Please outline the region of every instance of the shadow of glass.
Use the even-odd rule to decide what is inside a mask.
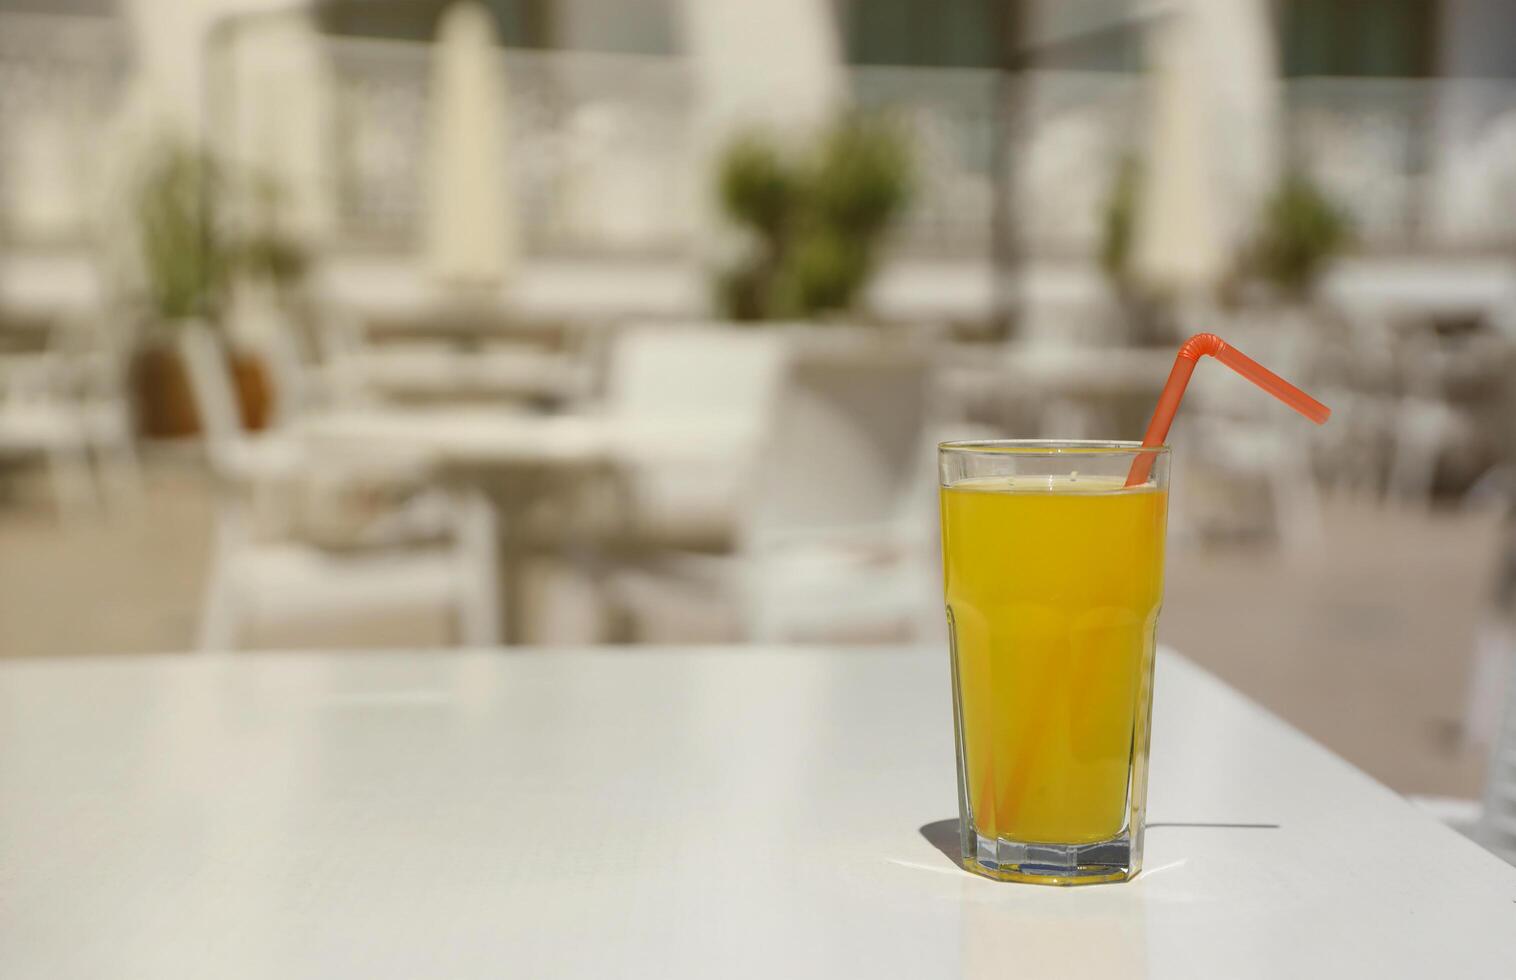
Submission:
[[[926,823],[919,828],[920,834],[958,868],[963,869],[961,852],[962,848],[958,818],[951,818]]]

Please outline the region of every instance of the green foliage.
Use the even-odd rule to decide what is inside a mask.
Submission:
[[[160,319],[168,323],[190,318],[216,319],[220,313],[232,278],[268,283],[282,291],[298,285],[307,273],[311,258],[301,242],[279,230],[278,215],[284,191],[272,178],[256,177],[236,184],[218,167],[187,144],[167,140],[154,148],[137,186],[134,199],[138,244],[149,302]],[[233,197],[236,190],[246,203],[247,216],[235,233],[219,206]]]
[[[778,237],[784,233],[786,223],[797,209],[802,195],[803,176],[795,172],[774,143],[755,131],[740,137],[727,149],[720,166],[719,187],[721,203],[727,215],[737,222],[747,224],[764,237]]]
[[[249,205],[245,226],[228,247],[231,263],[237,274],[247,280],[267,283],[281,291],[292,289],[304,281],[310,265],[310,257],[307,250],[298,239],[282,231],[280,216],[286,202],[286,190],[277,179],[267,175],[255,175],[247,181],[246,195]]]
[[[251,279],[267,282],[281,289],[294,287],[304,280],[310,264],[308,253],[300,244],[289,238],[266,229],[249,234],[237,241],[231,248],[231,259],[237,271]]]
[[[1310,178],[1297,172],[1287,175],[1263,206],[1259,233],[1246,257],[1245,264],[1248,271],[1293,296],[1307,296],[1333,259],[1353,240],[1350,220]]]
[[[153,153],[136,192],[135,211],[139,246],[149,297],[156,312],[166,321],[216,314],[226,286],[227,258],[218,237],[213,210],[219,182],[213,168],[191,147],[178,143],[164,143]]]
[[[735,140],[722,157],[718,175],[719,200],[728,219],[748,233],[750,246],[742,261],[721,273],[717,281],[718,301],[728,315],[740,320],[798,318],[851,308],[873,271],[883,238],[908,205],[912,190],[912,165],[906,142],[893,127],[877,120],[852,117],[835,124],[815,145],[790,154],[768,134],[753,131]]]
[[[1141,177],[1140,167],[1135,157],[1126,156],[1118,164],[1114,181],[1102,212],[1102,238],[1099,258],[1102,268],[1119,289],[1127,289],[1131,280],[1131,260]]]
[[[821,223],[840,233],[860,239],[871,239],[882,234],[908,203],[912,182],[911,158],[904,140],[895,129],[875,120],[852,117],[841,122],[826,135],[811,180],[811,195],[816,214]]]

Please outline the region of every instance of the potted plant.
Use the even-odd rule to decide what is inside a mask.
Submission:
[[[232,366],[242,404],[243,419],[249,428],[260,429],[269,422],[277,393],[272,387],[270,370],[262,358],[253,353],[264,331],[292,329],[306,311],[304,289],[310,266],[310,253],[302,240],[285,230],[286,223],[281,219],[286,199],[285,188],[271,175],[255,175],[240,186],[243,218],[236,232],[228,236],[228,262],[230,277],[230,297],[225,317],[233,347]],[[237,342],[252,341],[251,348],[238,348]]]
[[[199,431],[193,393],[175,345],[176,328],[192,322],[215,322],[223,296],[226,268],[211,212],[219,185],[212,167],[190,145],[166,140],[153,148],[133,192],[132,208],[144,306],[143,331],[132,366],[139,424],[144,435],[152,437],[181,437]]]
[[[1330,265],[1352,241],[1351,221],[1312,179],[1297,170],[1286,175],[1264,204],[1258,234],[1243,256],[1243,277],[1261,282],[1289,304],[1302,304],[1311,298],[1321,278]]]
[[[250,230],[239,237],[229,232],[219,208],[229,194],[230,184],[221,170],[190,145],[167,140],[154,148],[143,170],[132,201],[143,294],[144,328],[134,361],[133,371],[140,429],[149,437],[182,437],[199,431],[194,397],[176,348],[178,328],[190,323],[222,326],[234,283],[285,295],[302,279],[307,265],[304,250],[278,233],[273,222],[252,222]],[[228,355],[244,423],[255,430],[267,423],[271,397],[267,369],[258,358],[242,351]]]
[[[1287,172],[1261,205],[1255,232],[1248,243],[1239,251],[1234,268],[1220,290],[1218,315],[1227,319],[1227,329],[1245,337],[1251,331],[1263,331],[1258,344],[1266,337],[1281,338],[1317,334],[1323,323],[1323,312],[1314,306],[1319,283],[1334,261],[1351,244],[1353,233],[1350,219],[1311,178],[1299,171]]]
[[[912,166],[906,143],[894,127],[878,119],[850,115],[832,126],[812,145],[788,148],[768,133],[756,131],[739,136],[722,155],[718,171],[718,196],[724,215],[743,235],[738,259],[718,273],[716,304],[732,319],[744,321],[809,318],[851,311],[875,270],[885,236],[907,208],[912,192]]]
[[[1249,307],[1267,306],[1276,319],[1281,306],[1296,309],[1308,304],[1323,273],[1352,240],[1351,221],[1309,177],[1298,171],[1287,174],[1264,202],[1253,239],[1240,252],[1232,270],[1217,292],[1223,308],[1236,312]],[[1141,169],[1135,158],[1121,159],[1103,209],[1100,263],[1128,320],[1131,339],[1141,344],[1162,335],[1169,312],[1164,297],[1145,287],[1132,271],[1132,253],[1142,180]]]
[[[1107,278],[1126,323],[1127,341],[1140,344],[1156,341],[1164,332],[1166,311],[1163,297],[1144,287],[1133,271],[1133,253],[1142,178],[1141,166],[1134,156],[1123,156],[1117,164],[1110,191],[1103,203],[1101,218],[1100,266]]]
[[[287,194],[282,184],[272,175],[258,174],[243,182],[241,197],[247,204],[241,229],[230,236],[229,255],[234,291],[251,291],[263,294],[265,298],[260,300],[284,308],[296,306],[310,267],[310,254],[300,239],[285,230],[286,222],[282,216],[285,210]]]

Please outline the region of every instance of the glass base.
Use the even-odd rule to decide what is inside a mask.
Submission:
[[[987,838],[971,831],[965,838],[963,864],[966,869],[994,880],[1065,886],[1125,881],[1135,876],[1141,868],[1140,849],[1134,847],[1130,834],[1126,832],[1109,840],[1083,844],[1026,843]]]

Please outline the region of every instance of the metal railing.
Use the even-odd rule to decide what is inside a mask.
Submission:
[[[515,201],[528,250],[540,253],[658,253],[690,250],[710,186],[709,147],[701,142],[697,84],[690,62],[678,58],[504,49]],[[1370,250],[1472,250],[1516,247],[1516,81],[1301,79],[1282,82],[1283,134],[1292,162],[1315,176],[1354,219],[1360,246]],[[101,134],[119,105],[128,69],[123,24],[110,19],[0,14],[0,231],[13,241],[25,239],[31,183],[46,171],[52,200],[95,201]],[[428,116],[429,46],[424,43],[325,38],[334,87],[331,162],[337,245],[412,249],[419,236]],[[1023,79],[1024,135],[1014,146],[1018,235],[1031,252],[1089,255],[1098,249],[1103,208],[1119,160],[1139,150],[1147,100],[1142,78],[1114,73],[1033,71]],[[895,242],[899,252],[949,257],[987,254],[996,185],[997,100],[1004,91],[993,72],[980,70],[858,67],[848,70],[855,103],[893,112],[905,123],[915,145],[919,176],[917,200]]]
[[[128,67],[125,28],[117,21],[105,18],[10,13],[0,15],[0,240],[65,240],[84,236],[90,220],[90,202],[98,198],[89,192],[100,184],[104,162],[99,144],[103,126],[119,109]]]

